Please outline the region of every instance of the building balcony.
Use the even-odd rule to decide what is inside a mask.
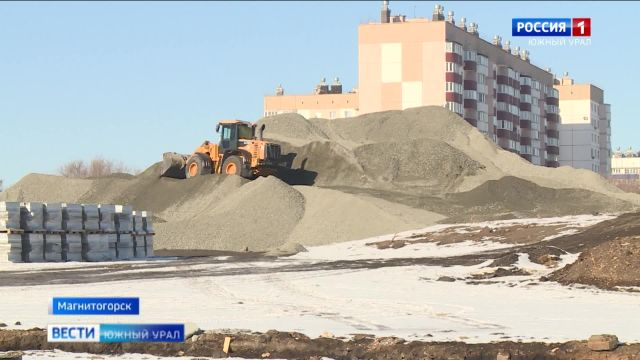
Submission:
[[[523,111],[531,111],[532,106],[531,103],[520,102],[520,110]]]
[[[496,79],[496,83],[500,85],[509,85],[509,79],[507,76],[503,75],[497,75]]]
[[[464,63],[464,70],[467,71],[476,71],[477,67],[477,63],[475,61],[465,60]]]
[[[477,127],[477,121],[476,119],[468,118],[465,117],[465,120],[470,124],[475,127]]]
[[[551,129],[547,129],[546,132],[547,136],[550,137],[555,138],[559,138],[559,131],[557,130]]]
[[[445,74],[445,78],[447,82],[452,82],[460,84],[462,84],[462,75],[452,72],[446,72]]]
[[[455,102],[461,104],[462,104],[462,100],[463,98],[462,94],[454,92],[446,92],[446,101],[449,102]]]
[[[547,113],[546,116],[547,121],[550,122],[558,123],[559,121],[559,115],[554,113]]]
[[[520,144],[523,145],[531,145],[532,141],[532,139],[530,137],[522,136],[520,138]]]
[[[554,155],[559,155],[559,148],[558,146],[550,145],[546,145],[547,154],[548,153]]]
[[[524,120],[520,119],[520,127],[523,129],[531,129],[531,121],[529,120]]]
[[[506,139],[510,139],[512,131],[505,129],[497,129],[496,131],[497,137]]]
[[[549,105],[559,106],[559,99],[554,97],[546,97],[546,104]]]
[[[446,52],[445,54],[445,58],[447,62],[452,62],[456,63],[460,65],[463,65],[463,57],[459,54],[450,52]]]
[[[477,109],[477,100],[473,99],[464,99],[464,108],[467,109]]]
[[[521,157],[530,162],[532,162],[532,155],[530,154],[520,154]]]
[[[560,166],[560,165],[558,161],[550,160],[546,160],[545,162],[545,166],[548,167],[556,168]]]
[[[477,90],[477,82],[474,80],[464,80],[464,90]]]
[[[529,85],[522,85],[520,89],[520,93],[523,94],[531,94],[531,86]]]

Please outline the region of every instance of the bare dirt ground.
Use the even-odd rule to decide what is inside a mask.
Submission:
[[[47,343],[45,330],[34,329],[30,330],[0,330],[0,351],[25,350],[46,350],[57,349],[70,352],[87,352],[95,354],[107,354],[142,353],[161,356],[205,356],[222,358],[228,356],[251,358],[277,358],[319,360],[323,357],[339,360],[416,359],[476,360],[495,359],[499,353],[510,356],[511,360],[537,359],[542,360],[546,359],[633,360],[640,359],[640,344],[621,345],[613,351],[597,352],[589,350],[585,341],[574,341],[563,343],[534,343],[501,342],[485,344],[468,344],[461,342],[425,342],[417,341],[407,342],[400,338],[391,337],[377,338],[364,334],[354,335],[351,339],[323,338],[312,339],[301,333],[270,331],[263,333],[233,333],[207,332],[188,339],[185,343],[129,344],[74,343],[66,344],[55,344]],[[222,352],[224,340],[228,335],[232,338],[230,355]]]
[[[341,260],[314,262],[287,262],[286,258],[279,259],[262,253],[196,250],[157,250],[157,261],[84,264],[74,268],[54,268],[43,270],[16,270],[4,271],[0,281],[0,287],[22,285],[72,284],[117,281],[123,280],[263,274],[278,272],[303,272],[325,270],[340,270],[373,269],[417,265],[450,266],[472,266],[493,259],[492,266],[509,268],[517,262],[520,254],[528,254],[531,262],[552,266],[562,254],[584,252],[577,262],[555,272],[547,279],[566,284],[578,283],[612,289],[618,286],[640,286],[640,262],[636,261],[639,253],[640,213],[628,213],[583,229],[566,225],[531,225],[525,224],[497,227],[454,226],[435,233],[416,234],[407,239],[372,242],[367,245],[390,251],[412,244],[433,242],[440,244],[451,244],[463,241],[489,241],[517,245],[507,248],[489,250],[473,254],[444,257],[420,257]],[[237,265],[231,268],[222,265],[219,269],[209,267],[193,268],[199,264],[231,264]],[[255,260],[267,263],[278,261],[283,262],[278,266],[255,266]]]

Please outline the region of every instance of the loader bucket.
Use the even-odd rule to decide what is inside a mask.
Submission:
[[[186,179],[185,169],[186,161],[188,157],[184,155],[173,152],[168,152],[163,154],[163,160],[161,166],[161,170],[160,177],[166,177],[180,179]]]

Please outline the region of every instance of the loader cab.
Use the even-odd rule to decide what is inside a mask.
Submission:
[[[230,151],[234,151],[238,149],[238,140],[250,140],[254,138],[255,134],[255,127],[248,123],[237,120],[224,120],[217,125],[216,130],[220,135],[220,152],[223,154]]]

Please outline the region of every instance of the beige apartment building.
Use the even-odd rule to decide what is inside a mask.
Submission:
[[[618,180],[631,180],[636,181],[640,180],[640,152],[634,152],[630,146],[626,151],[623,152],[619,149],[613,153],[611,160],[611,178]]]
[[[514,47],[496,35],[490,43],[479,36],[477,24],[462,18],[456,21],[451,10],[445,18],[443,8],[437,4],[430,19],[421,18],[409,19],[401,15],[391,16],[387,1],[384,1],[380,21],[360,25],[358,31],[358,89],[346,94],[322,82],[311,95],[285,95],[281,88],[277,89],[276,95],[264,97],[264,116],[293,112],[309,117],[339,118],[387,110],[397,110],[429,105],[444,106],[458,114],[503,148],[516,153],[535,164],[555,167],[559,166],[559,93],[554,87],[554,75],[532,64],[527,51]]]
[[[556,83],[555,87],[559,93],[559,103],[561,119],[560,126],[560,154],[559,159],[560,165],[564,165],[591,170],[600,174],[604,177],[609,177],[611,173],[611,114],[610,105],[604,103],[604,94],[603,90],[591,84],[576,84],[566,72]]]

